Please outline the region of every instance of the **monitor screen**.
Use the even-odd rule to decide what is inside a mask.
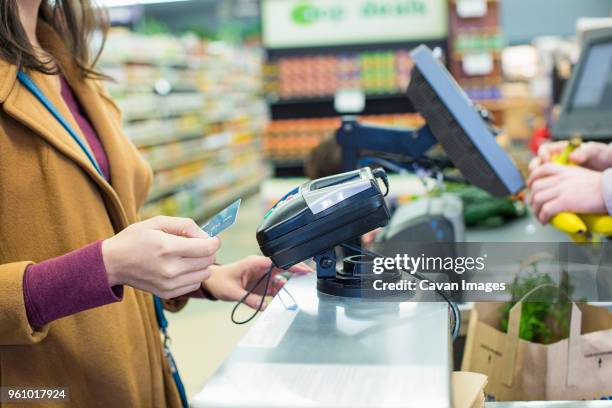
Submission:
[[[572,76],[564,90],[559,118],[553,127],[552,132],[555,139],[563,140],[578,136],[585,140],[596,140],[606,142],[612,141],[612,28],[605,28],[587,33],[585,40],[581,57],[573,71]]]
[[[425,119],[430,130],[446,152],[450,160],[469,182],[496,196],[505,196],[519,193],[524,187],[522,175],[509,156],[498,144],[491,130],[445,67],[433,55],[427,47],[421,46],[410,53],[415,64],[408,92],[408,96],[415,108]]]
[[[572,110],[606,110],[612,112],[612,43],[592,45],[586,56],[584,64],[579,75],[575,92],[571,105]]]

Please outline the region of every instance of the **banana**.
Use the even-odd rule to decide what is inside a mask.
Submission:
[[[592,237],[588,234],[572,234],[571,237],[574,242],[579,243],[585,243],[592,242]]]
[[[569,212],[561,212],[553,217],[550,222],[554,227],[573,236],[577,236],[586,234],[588,230],[584,221],[576,214]],[[562,165],[571,165],[569,157],[574,150],[580,146],[581,142],[580,138],[573,138],[568,144],[568,146],[558,155],[552,158],[552,162]]]
[[[594,233],[606,236],[612,236],[612,216],[601,214],[583,214],[577,215],[573,213],[563,212],[558,214],[551,220],[551,224],[557,228],[571,235],[575,242],[585,242],[591,239],[587,235]],[[575,137],[569,142],[567,147],[560,154],[553,158],[553,162],[562,165],[574,165],[569,158],[572,152],[582,144],[580,137]]]
[[[581,137],[573,137],[568,143],[567,147],[558,155],[552,158],[552,161],[557,164],[564,165],[576,165],[570,161],[570,157],[571,153],[581,146],[582,142]]]
[[[577,214],[569,212],[561,212],[553,217],[550,223],[556,228],[562,231],[571,235],[577,234],[582,235],[588,231],[587,227],[581,218]]]
[[[581,214],[580,216],[587,228],[589,232],[601,234],[605,236],[612,236],[612,216],[607,215],[593,214]]]

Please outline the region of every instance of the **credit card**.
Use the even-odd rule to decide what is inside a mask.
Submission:
[[[241,202],[241,199],[239,199],[233,203],[223,210],[218,213],[202,226],[201,229],[207,233],[210,237],[214,237],[218,235],[230,227],[235,224],[240,206]]]

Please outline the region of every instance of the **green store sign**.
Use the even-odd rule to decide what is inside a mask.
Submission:
[[[421,0],[404,0],[386,1],[380,0],[378,1],[366,1],[360,8],[361,17],[365,19],[370,18],[379,18],[426,15],[427,11],[427,4]],[[338,22],[343,20],[348,14],[344,4],[338,4],[322,7],[318,7],[312,3],[305,1],[297,4],[293,9],[291,15],[293,22],[299,25],[307,26],[322,21]]]

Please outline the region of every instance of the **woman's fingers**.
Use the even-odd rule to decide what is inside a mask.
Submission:
[[[534,182],[539,179],[556,175],[562,173],[568,166],[564,166],[550,163],[546,163],[536,168],[531,174],[528,180],[528,187],[531,189]]]
[[[194,284],[171,290],[158,292],[157,294],[160,298],[165,299],[172,299],[189,294],[196,291],[201,288],[201,283],[194,283]]]
[[[552,177],[547,177],[538,179],[533,182],[530,190],[532,197],[538,192],[544,190],[548,189],[555,186],[559,186],[560,182],[559,178],[555,176],[550,176]]]
[[[259,306],[261,303],[263,298],[259,295],[254,293],[250,293],[246,298],[244,302],[244,304],[245,304],[251,308],[256,310]],[[260,310],[264,310],[267,306],[266,302],[264,300],[263,302],[262,309]],[[246,295],[246,290],[243,295],[242,296]]]
[[[312,268],[311,268],[304,263],[302,262],[288,269],[289,272],[297,274],[307,274],[313,272]]]
[[[213,256],[219,249],[221,244],[219,238],[189,238],[181,237],[169,234],[165,234],[163,243],[161,244],[164,255],[188,258],[203,258]]]
[[[542,159],[540,157],[536,157],[532,159],[529,164],[529,171],[530,173],[533,172],[533,171],[544,163]]]
[[[548,143],[543,144],[539,147],[537,156],[544,162],[550,162],[554,156],[562,152],[567,146],[568,142],[566,141],[558,141],[560,142]]]
[[[181,258],[174,261],[173,262],[180,274],[184,274],[197,271],[203,270],[215,264],[216,260],[216,256],[214,255],[209,257],[195,258]]]
[[[559,197],[554,199],[543,204],[538,216],[538,220],[543,224],[547,224],[553,216],[559,213],[563,210],[561,200],[560,202]]]
[[[156,229],[174,235],[195,238],[209,238],[208,234],[202,230],[200,228],[194,220],[189,218],[172,217],[162,216],[157,216],[147,221]]]
[[[207,268],[200,270],[191,272],[181,275],[173,280],[173,283],[177,289],[195,284],[201,284],[211,276],[211,271]]]
[[[539,220],[541,211],[544,205],[550,201],[555,199],[559,196],[560,192],[558,188],[555,187],[547,189],[541,190],[532,193],[531,202],[532,210]]]

